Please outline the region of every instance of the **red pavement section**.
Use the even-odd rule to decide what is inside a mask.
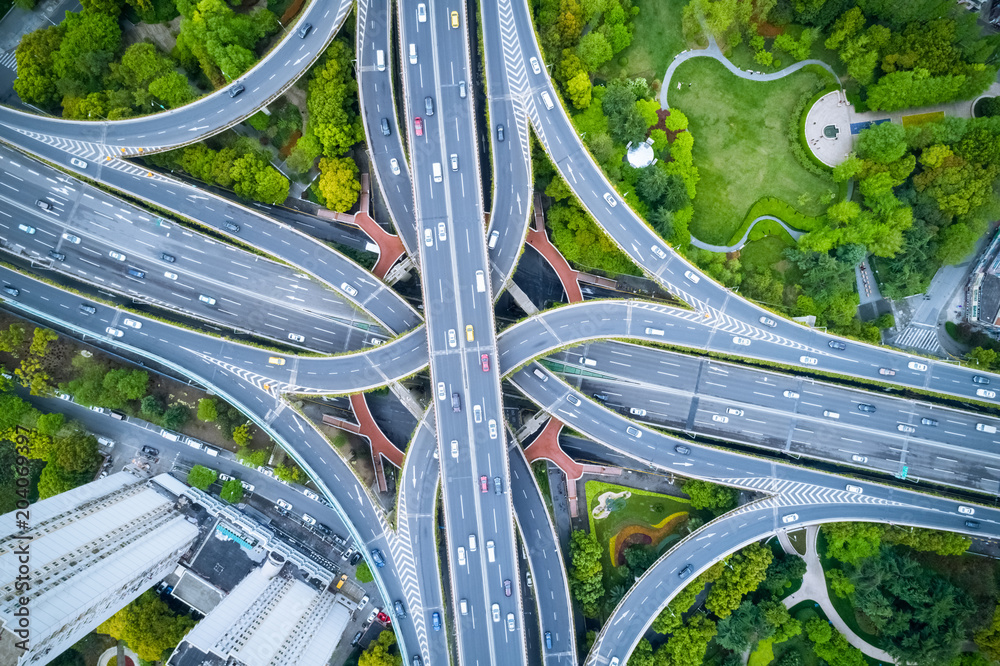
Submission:
[[[353,215],[342,213],[336,213],[322,209],[318,212],[320,216],[348,223],[353,223],[364,231],[379,248],[379,258],[372,272],[383,280],[391,268],[406,253],[399,237],[383,230],[369,214],[369,179],[368,174],[361,174],[361,181],[362,190],[360,196],[361,210]]]
[[[577,482],[585,473],[602,474],[621,474],[620,468],[577,463],[564,452],[559,445],[558,436],[564,424],[555,418],[550,418],[541,432],[524,451],[529,464],[541,459],[549,460],[563,471],[567,478],[568,499],[571,516],[578,516]]]
[[[323,415],[323,423],[338,428],[359,434],[368,440],[371,447],[372,461],[380,491],[385,492],[387,488],[383,466],[383,457],[398,468],[402,468],[404,460],[404,453],[394,446],[384,434],[374,420],[368,407],[364,394],[352,394],[350,398],[353,411],[358,423],[353,423],[327,415]]]
[[[567,295],[568,301],[572,303],[583,301],[583,297],[578,281],[578,272],[572,269],[565,259],[548,239],[545,228],[540,195],[536,194],[534,200],[534,207],[535,215],[534,228],[529,227],[527,234],[526,241],[544,257],[557,274]]]

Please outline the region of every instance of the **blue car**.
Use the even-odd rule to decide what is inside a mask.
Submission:
[[[372,558],[375,563],[377,568],[381,568],[385,566],[385,561],[384,557],[382,553],[379,549],[372,549],[370,552]]]
[[[432,613],[432,625],[435,631],[440,631],[441,627],[441,618],[439,612],[436,611]]]

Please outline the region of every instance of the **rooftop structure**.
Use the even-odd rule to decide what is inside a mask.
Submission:
[[[188,501],[156,482],[166,475],[150,480],[140,480],[124,471],[35,503],[25,512],[11,512],[0,516],[0,664],[24,666],[47,663],[142,593],[176,566],[198,535],[197,521],[184,513]]]

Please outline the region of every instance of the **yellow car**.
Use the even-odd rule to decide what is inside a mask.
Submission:
[[[451,27],[456,30],[459,26],[459,15],[457,11],[452,11],[450,17],[451,15]]]
[[[474,341],[474,330],[472,325],[467,325],[465,330],[466,334],[467,341]]]
[[[283,366],[286,362],[284,358],[278,357],[269,357],[268,362],[274,365]]]

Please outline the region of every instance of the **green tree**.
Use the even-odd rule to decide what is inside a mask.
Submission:
[[[691,497],[691,507],[698,510],[707,509],[719,514],[724,513],[735,506],[738,498],[738,492],[734,489],[692,478],[684,483],[682,490]]]
[[[586,71],[581,71],[566,82],[566,92],[575,108],[579,110],[584,110],[590,107],[592,99],[592,85],[589,76]]]
[[[38,483],[39,499],[46,499],[76,487],[89,480],[86,476],[64,470],[54,463],[48,463],[42,471]]]
[[[766,619],[761,605],[755,604],[749,600],[744,600],[733,612],[718,623],[718,631],[715,641],[722,647],[732,652],[741,653],[755,649],[759,641],[767,639],[774,635],[776,629]]]
[[[215,422],[218,417],[218,408],[216,400],[209,398],[204,398],[199,400],[197,410],[197,418],[202,421],[207,422]]]
[[[856,148],[857,154],[863,159],[871,160],[878,163],[887,164],[900,159],[906,152],[905,130],[902,126],[891,122],[885,122],[862,130],[858,137]]]
[[[62,25],[54,25],[36,30],[23,36],[16,49],[17,71],[18,75],[13,84],[14,89],[22,101],[49,109],[53,109],[61,98],[56,84],[59,77],[55,72],[53,60],[66,33],[66,27]]]
[[[142,400],[140,406],[140,412],[143,417],[149,420],[157,421],[163,416],[166,409],[161,399],[154,395],[147,395]]]
[[[671,109],[664,122],[666,129],[672,132],[679,132],[688,128],[688,119],[684,113],[677,109]]]
[[[687,666],[704,663],[704,658],[709,643],[716,634],[716,624],[703,615],[697,614],[690,618],[688,622],[675,630],[671,638],[656,651],[656,666]]]
[[[314,70],[308,85],[307,103],[309,114],[309,127],[307,133],[314,134],[322,147],[323,154],[329,158],[341,156],[353,145],[364,139],[364,130],[357,109],[357,84],[353,73],[352,62],[354,55],[353,46],[340,39],[335,39],[327,49],[324,58]]]
[[[655,663],[653,650],[649,641],[644,638],[639,641],[628,660],[627,666],[654,666]]]
[[[357,565],[355,575],[358,581],[362,583],[367,583],[372,582],[374,578],[370,568],[366,561],[362,561]]]
[[[845,599],[849,598],[854,593],[855,589],[853,584],[841,568],[831,568],[825,572],[825,577],[829,582],[829,586],[831,590],[838,598]]]
[[[95,92],[100,89],[101,79],[110,72],[109,65],[121,46],[121,29],[116,15],[86,12],[74,13],[67,12],[62,23],[65,32],[58,49],[52,55],[53,72],[60,81],[59,86],[64,91]]]
[[[855,565],[862,560],[878,553],[885,528],[881,524],[873,523],[849,522],[851,523],[825,523],[821,528],[827,543],[826,555],[845,563]]]
[[[205,492],[215,482],[218,477],[218,472],[209,468],[199,465],[194,465],[189,472],[187,479],[188,484]]]
[[[54,331],[39,327],[35,327],[31,344],[29,348],[29,354],[40,358],[44,358],[48,351],[49,343],[58,339],[58,334]]]
[[[233,433],[233,439],[236,444],[242,447],[248,445],[252,438],[252,433],[250,423],[248,422],[234,428]]]
[[[237,479],[229,479],[223,483],[220,493],[220,498],[227,502],[234,504],[239,503],[242,499],[244,495],[244,489],[241,482]]]
[[[60,413],[52,413],[50,414],[40,414],[37,419],[36,428],[41,434],[52,436],[56,434],[63,426],[65,422],[65,416]]]
[[[767,569],[774,555],[769,549],[755,542],[729,557],[726,567],[706,598],[705,607],[720,618],[724,618],[739,606],[744,595],[756,589],[766,576]]]
[[[396,636],[392,630],[382,630],[376,640],[371,642],[358,658],[358,666],[402,666],[403,660],[396,647]]]
[[[163,415],[162,420],[163,426],[170,430],[180,430],[187,423],[190,418],[190,411],[184,404],[176,403],[167,408]]]
[[[577,47],[577,54],[590,71],[595,71],[612,58],[614,54],[612,47],[605,35],[598,31],[592,31],[583,37],[580,41]]]
[[[23,324],[17,323],[12,323],[6,330],[0,331],[0,351],[11,353],[17,359],[19,355],[18,350],[23,345],[26,338],[26,330]]]
[[[321,158],[319,166],[321,172],[317,187],[318,191],[328,209],[340,212],[347,212],[357,203],[361,188],[358,178],[359,169],[353,160],[349,158]]]
[[[603,572],[601,561],[601,547],[595,536],[583,530],[574,530],[571,536],[570,551],[571,566],[569,575],[570,579],[570,587],[574,597],[582,605],[584,614],[588,617],[597,617],[604,595]]]
[[[159,661],[166,650],[176,647],[185,635],[196,624],[188,615],[176,615],[152,590],[148,590],[96,628],[96,632],[107,634],[118,640],[124,640],[144,661]]]
[[[302,478],[302,474],[300,469],[295,466],[277,465],[274,469],[274,473],[277,478],[292,483],[298,483]]]
[[[775,556],[768,568],[766,579],[762,582],[761,586],[776,596],[780,595],[796,581],[800,581],[806,572],[806,564],[804,558],[783,552]]]

